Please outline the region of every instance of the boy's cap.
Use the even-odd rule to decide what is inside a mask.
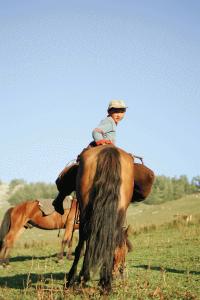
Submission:
[[[112,108],[127,108],[126,104],[125,103],[123,100],[113,100],[109,102],[108,110],[110,110]]]

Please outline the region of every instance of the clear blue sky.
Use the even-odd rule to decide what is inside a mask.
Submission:
[[[200,123],[200,2],[180,0],[137,0],[107,0],[96,1],[92,0],[57,1],[43,0],[9,0],[0,2],[0,167],[0,179],[5,182],[21,177],[28,182],[53,182],[66,163],[75,158],[80,151],[91,141],[91,132],[105,116],[108,103],[111,99],[124,99],[129,107],[125,119],[119,124],[117,132],[117,145],[130,152],[143,156],[146,165],[153,169],[157,175],[176,176],[187,175],[189,179],[200,174],[200,141],[199,137]]]

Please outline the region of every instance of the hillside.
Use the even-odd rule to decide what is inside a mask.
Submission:
[[[137,228],[143,226],[154,224],[159,225],[175,220],[179,215],[182,216],[190,215],[195,216],[196,214],[200,214],[200,194],[195,194],[193,195],[186,196],[180,199],[166,202],[162,204],[152,205],[148,205],[141,202],[136,204],[132,204],[128,209],[127,216],[127,223]]]
[[[155,204],[149,205],[142,202],[130,205],[127,212],[127,224],[131,224],[134,228],[138,228],[142,226],[148,226],[153,224],[156,225],[160,225],[175,220],[177,215],[193,215],[200,214],[200,193],[198,194],[188,195],[176,200],[165,202],[162,204]],[[9,195],[9,184],[3,183],[0,186],[0,222],[1,222],[3,215],[7,209],[11,205],[7,201]],[[12,193],[16,190],[20,186],[16,186]]]
[[[143,202],[132,204],[129,207],[127,213],[127,224],[131,224],[134,228],[138,228],[142,226],[148,226],[153,224],[156,225],[160,225],[164,223],[171,222],[177,218],[177,215],[193,215],[200,214],[200,193],[196,194],[188,195],[181,198],[177,200],[169,201],[165,202],[161,204],[154,204],[148,205]],[[10,195],[9,190],[9,184],[3,182],[0,186],[0,222],[4,213],[10,205],[7,200]],[[11,194],[15,192],[20,185],[15,187]]]

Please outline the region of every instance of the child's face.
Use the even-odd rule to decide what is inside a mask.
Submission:
[[[110,116],[112,117],[116,124],[123,119],[123,118],[125,114],[125,112],[113,112],[115,113],[111,113]]]

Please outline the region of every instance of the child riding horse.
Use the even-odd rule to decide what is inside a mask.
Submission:
[[[84,151],[92,147],[109,144],[115,144],[116,128],[117,124],[122,120],[125,114],[127,108],[123,100],[112,100],[109,104],[107,110],[108,114],[106,118],[100,122],[97,128],[92,131],[93,141],[88,145],[89,146],[82,151]],[[68,187],[64,187],[61,179],[65,174],[69,172],[67,179],[68,179],[67,186],[74,186],[74,190],[70,189],[71,191],[75,191],[75,186],[70,180],[73,176],[74,172],[76,172],[77,164],[76,162],[72,167],[66,168],[61,172],[56,181],[57,186],[59,191],[58,197],[54,200],[53,204],[58,212],[62,214],[64,213],[61,202],[62,203],[65,197],[69,192]],[[80,155],[78,155],[77,161],[78,163]],[[76,199],[76,196],[73,198]],[[62,186],[62,188],[59,187]],[[60,183],[61,180],[61,185]]]

